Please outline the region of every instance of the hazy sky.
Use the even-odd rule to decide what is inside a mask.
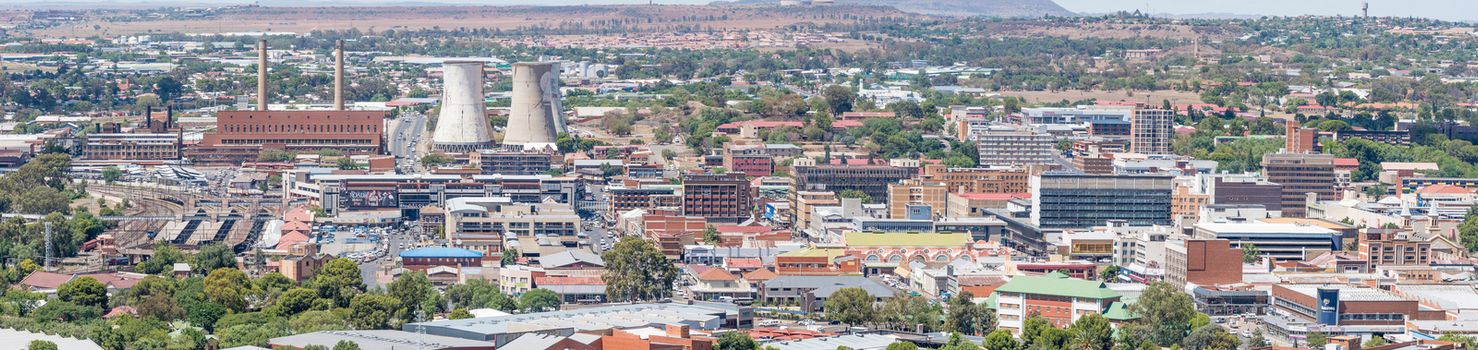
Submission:
[[[1341,15],[1350,16],[1359,14],[1361,0],[1053,0],[1070,11],[1093,13],[1113,12],[1124,9],[1145,9],[1147,5],[1152,13],[1192,14],[1217,13],[1288,16],[1309,14],[1320,15]],[[1371,16],[1426,17],[1458,21],[1478,21],[1478,1],[1472,0],[1365,0],[1369,3]]]
[[[1052,0],[1071,11],[1086,13],[1102,13],[1122,10],[1149,9],[1151,13],[1190,14],[1204,14],[1211,13],[1224,14],[1289,16],[1310,14],[1317,15],[1343,15],[1350,16],[1358,14],[1361,0]],[[1458,21],[1478,21],[1478,0],[1368,0],[1372,16],[1416,16]],[[649,0],[305,0],[296,3],[308,5],[316,2],[351,3],[423,2],[444,3],[501,5],[525,5],[618,4],[645,3]],[[0,8],[4,8],[6,4],[71,3],[198,3],[250,3],[254,0],[0,0]],[[712,0],[654,0],[659,3],[676,4],[704,4]],[[264,0],[263,3],[282,3],[284,0]],[[970,1],[999,1],[995,0],[965,0]]]

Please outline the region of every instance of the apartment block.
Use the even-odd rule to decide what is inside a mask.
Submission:
[[[1161,109],[1135,109],[1132,114],[1131,127],[1131,151],[1135,153],[1148,154],[1172,154],[1170,146],[1173,135],[1174,111]]]
[[[1280,200],[1284,217],[1304,217],[1307,210],[1305,203],[1309,193],[1314,193],[1318,200],[1323,201],[1334,200],[1336,179],[1334,165],[1334,156],[1327,154],[1296,154],[1281,153],[1265,155],[1262,161],[1263,171],[1268,181],[1282,185]]]

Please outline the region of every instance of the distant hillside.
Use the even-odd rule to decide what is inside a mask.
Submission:
[[[1021,17],[1039,17],[1047,15],[1058,16],[1071,16],[1075,14],[1050,0],[835,0],[838,5],[850,5],[890,6],[903,11],[931,15],[964,16]],[[768,4],[778,4],[780,0],[739,0],[731,2],[716,2],[717,5],[726,3],[747,5]]]

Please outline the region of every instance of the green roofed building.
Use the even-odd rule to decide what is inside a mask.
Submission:
[[[1108,288],[1103,282],[1072,278],[1058,271],[1044,275],[1014,277],[1007,283],[997,288],[987,300],[987,304],[994,308],[999,318],[998,327],[1019,335],[1025,319],[1034,314],[1039,315],[1060,328],[1065,328],[1082,316],[1097,313],[1116,323],[1137,318],[1121,300],[1121,294]]]

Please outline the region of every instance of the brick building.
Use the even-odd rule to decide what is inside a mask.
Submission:
[[[924,167],[924,172],[921,178],[933,182],[945,183],[949,193],[1026,193],[1029,189],[1029,173],[1027,169],[1019,167],[954,168],[949,168],[941,164],[932,164]]]
[[[931,218],[942,218],[947,210],[947,188],[945,184],[936,182],[929,182],[917,180],[906,180],[901,182],[887,185],[889,194],[887,203],[889,210],[889,217],[895,219],[905,219],[910,217],[908,206],[913,205],[924,205],[930,208]]]
[[[1165,280],[1178,288],[1184,288],[1188,283],[1203,286],[1237,283],[1242,282],[1242,251],[1231,247],[1230,241],[1223,239],[1191,239],[1182,241],[1173,241],[1165,245]]]
[[[176,160],[180,158],[180,151],[182,143],[180,134],[171,133],[94,133],[86,135],[86,141],[82,149],[83,153],[83,158],[91,160]]]
[[[726,174],[687,174],[682,177],[683,187],[683,215],[703,217],[712,222],[740,222],[751,218],[753,206],[753,197],[748,180],[744,174],[736,173]]]
[[[379,154],[383,151],[385,113],[377,111],[270,111],[242,110],[238,111],[223,111],[217,114],[217,126],[213,132],[206,133],[198,144],[185,150],[185,156],[193,161],[201,163],[237,163],[254,160],[262,150],[279,150],[308,153],[324,150],[336,150],[348,154]]]

